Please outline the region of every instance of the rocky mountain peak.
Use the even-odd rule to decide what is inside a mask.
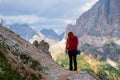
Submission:
[[[120,0],[99,0],[91,9],[84,13],[76,20],[76,24],[74,25],[68,25],[66,31],[67,33],[70,30],[74,32],[77,36],[81,37],[84,33],[86,33],[90,35],[97,36],[107,36],[116,37],[120,37],[119,33],[120,35],[119,29],[120,31],[120,7],[119,9],[120,5]]]
[[[120,48],[117,46],[120,46],[120,13],[120,0],[99,0],[92,8],[84,13],[76,20],[76,25],[68,24],[66,31],[66,36],[69,31],[72,31],[78,36],[79,40],[79,48],[83,51],[85,55],[89,55],[89,54],[95,58],[95,59],[99,58],[98,59],[106,60],[108,58],[116,62],[120,62]],[[112,41],[112,43],[107,43],[110,41]],[[87,44],[89,45],[86,45]]]
[[[9,25],[9,29],[10,29],[14,32],[18,34],[23,38],[27,40],[31,39],[34,35],[37,35],[37,31],[36,33],[32,28],[30,28],[28,24],[24,24],[14,23],[16,24]]]
[[[39,49],[40,49],[44,52],[50,55],[51,57],[49,50],[50,45],[46,42],[43,40],[42,39],[39,43],[36,39],[33,43],[33,45]]]
[[[59,41],[63,39],[64,33],[60,34],[60,35],[57,33],[52,29],[45,29],[47,28],[43,29],[40,31],[45,37],[50,39]]]

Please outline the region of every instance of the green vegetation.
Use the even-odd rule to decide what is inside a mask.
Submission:
[[[32,60],[32,65],[31,63],[30,67],[35,70],[37,69],[38,70],[42,70],[42,68],[38,61],[34,60]]]
[[[39,62],[35,60],[32,60],[32,58],[25,54],[20,54],[20,58],[21,58],[23,63],[26,64],[30,64],[30,67],[35,70],[42,70],[42,68]]]
[[[29,69],[30,68],[34,70],[42,70],[42,68],[39,62],[35,60],[34,60],[29,56],[21,52],[18,51],[20,50],[15,49],[17,50],[13,49],[15,50],[10,50],[9,46],[5,45],[7,44],[1,43],[0,44],[0,80],[27,80],[29,77],[29,80],[40,80],[38,79],[43,77],[42,76],[42,75],[39,74],[39,78],[38,77],[36,73],[35,75],[35,73],[30,71],[29,74],[30,72],[30,77],[24,73],[26,72],[24,70],[23,72],[19,72],[19,69],[17,72],[17,69],[14,69],[14,64],[13,66],[10,62],[9,64],[8,57],[7,59],[5,55],[9,54],[8,53],[8,51],[10,55],[12,52],[13,55],[18,57],[19,56],[23,64],[27,65]],[[25,68],[24,67],[24,65],[23,67],[21,63],[20,62],[21,67]],[[22,69],[20,70],[22,71]]]
[[[120,64],[119,62],[117,66],[119,70],[120,72]]]
[[[112,50],[112,53],[115,53],[120,54],[120,50]]]
[[[107,62],[103,61],[99,63],[101,64],[99,66],[97,75],[99,75],[99,77],[103,80],[119,80],[120,78],[120,72],[111,66],[107,63]]]
[[[120,71],[117,70],[110,65],[105,61],[99,61],[89,56],[79,55],[81,56],[77,56],[77,60],[78,66],[77,64],[78,68],[78,72],[80,69],[80,71],[84,71],[93,72],[99,77],[102,79],[100,80],[120,80]],[[65,65],[63,66],[67,69],[69,69],[69,59],[67,55],[65,59],[57,58],[56,61],[58,64],[63,65]]]
[[[40,80],[34,75],[36,74],[31,74],[31,78],[32,76],[31,80]]]
[[[68,69],[69,65],[68,67],[69,63],[69,61],[67,57],[65,59],[57,58],[56,61],[57,63],[63,66]]]
[[[6,57],[3,55],[2,51],[0,51],[0,70],[1,68],[0,75],[0,80],[25,80],[25,78],[19,74],[16,70],[15,71],[7,61]]]
[[[93,71],[90,65],[91,64],[88,64],[85,60],[84,62],[84,57],[82,56],[78,56],[77,59],[78,66],[78,70],[84,71],[85,70],[89,71]],[[57,58],[56,61],[58,64],[62,65],[66,68],[69,69],[69,59],[66,55],[66,58],[64,59]]]
[[[18,50],[14,51],[11,51],[14,56],[19,56],[20,54],[18,51]]]
[[[85,71],[85,70],[88,71],[93,71],[91,65],[90,67],[90,63],[89,65],[84,59],[84,56],[78,56],[77,59],[78,66],[78,70]]]
[[[20,54],[20,58],[21,58],[23,63],[26,64],[27,64],[32,61],[32,58],[28,56],[25,54]]]
[[[117,45],[116,43],[112,42],[108,44],[105,44],[104,49],[105,53],[111,53],[120,54],[120,50]]]

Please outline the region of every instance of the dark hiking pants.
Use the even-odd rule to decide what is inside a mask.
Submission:
[[[77,60],[76,59],[77,55],[76,50],[70,50],[68,51],[69,59],[69,70],[71,70],[72,72],[73,68],[73,62],[74,64],[74,71],[77,71]]]

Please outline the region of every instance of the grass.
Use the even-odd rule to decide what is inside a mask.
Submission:
[[[31,80],[39,80],[36,76],[35,74],[31,74],[31,78],[32,76]]]
[[[6,58],[3,54],[1,50],[0,52],[0,67],[2,71],[0,74],[0,80],[25,80],[25,78],[19,74],[16,70],[14,70],[8,62]]]
[[[84,71],[93,72],[101,78],[101,80],[120,80],[120,71],[117,70],[110,65],[105,61],[99,61],[89,56],[79,55],[81,56],[77,56],[77,60],[78,66],[77,64],[78,70],[79,71]],[[66,58],[64,59],[58,57],[56,60],[57,63],[61,65],[65,65],[63,66],[67,69],[69,69],[69,59],[66,55]]]
[[[102,78],[102,80],[120,80],[120,72],[108,64],[107,62],[103,61],[102,60],[100,67],[99,67],[97,75],[100,75],[98,76]]]
[[[35,69],[42,70],[42,68],[39,62],[35,60],[32,60],[32,64],[30,66],[32,69],[37,70]]]
[[[22,63],[23,63],[29,67],[34,70],[41,70],[42,68],[38,61],[32,60],[33,59],[29,56],[23,53],[19,54],[21,53],[17,50],[12,51],[13,50],[9,50],[8,46],[3,43],[0,43],[0,80],[27,80],[27,75],[25,75],[23,71],[23,73],[21,73],[15,69],[13,67],[15,66],[9,63],[8,64],[8,60],[5,55],[6,54],[10,51],[12,52],[8,53],[11,54],[11,53],[15,56],[20,56],[20,57],[22,61]],[[38,79],[41,78],[42,78],[42,75],[39,74],[40,77],[39,78],[37,76],[37,75],[31,72],[30,71],[31,77],[30,75],[30,80],[40,80]]]
[[[20,58],[21,58],[23,63],[26,64],[30,64],[30,67],[35,70],[42,70],[42,68],[39,62],[35,60],[34,60],[29,56],[25,54],[20,54]]]
[[[27,64],[32,61],[32,58],[25,54],[20,54],[20,57],[23,63],[26,64]]]
[[[110,52],[120,54],[120,50],[113,50]]]
[[[78,66],[77,64],[78,70],[84,71],[85,70],[89,71],[93,71],[90,65],[91,64],[88,64],[85,60],[84,62],[84,57],[82,56],[78,56],[77,58],[77,62]],[[58,64],[62,65],[67,69],[69,69],[69,58],[67,56],[65,59],[57,58],[56,61]]]

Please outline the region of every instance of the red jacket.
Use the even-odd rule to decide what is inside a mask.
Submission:
[[[77,50],[78,42],[78,38],[75,36],[70,36],[67,40],[66,45],[66,49],[69,50]]]

